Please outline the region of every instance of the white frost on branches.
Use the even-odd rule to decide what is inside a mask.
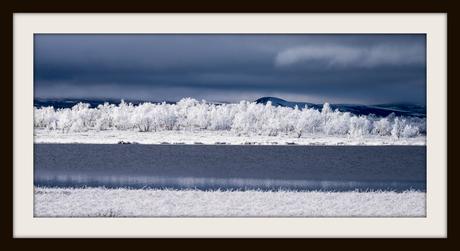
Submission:
[[[253,102],[243,101],[237,104],[226,104],[218,105],[196,100],[191,98],[184,98],[176,104],[156,103],[146,103],[135,105],[123,101],[118,105],[106,103],[95,108],[90,108],[90,104],[80,103],[71,108],[54,109],[53,107],[34,107],[34,127],[39,129],[56,130],[63,132],[79,132],[112,130],[150,132],[184,130],[193,132],[198,131],[230,131],[238,135],[250,135],[307,137],[312,134],[339,135],[353,137],[360,137],[368,135],[389,136],[396,138],[409,138],[426,134],[426,119],[414,117],[398,117],[393,114],[386,117],[366,116],[358,116],[347,112],[333,111],[328,103],[324,104],[321,111],[307,107],[301,108],[293,108],[272,106],[270,102],[265,105]]]

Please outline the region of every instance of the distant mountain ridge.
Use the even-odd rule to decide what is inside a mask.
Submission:
[[[330,106],[333,110],[337,109],[342,112],[349,112],[356,115],[368,115],[373,114],[377,116],[387,116],[393,113],[397,116],[403,116],[426,117],[426,107],[414,104],[406,103],[393,103],[391,104],[368,105],[348,104],[330,104]],[[96,107],[101,104],[107,103],[114,104],[118,104],[122,101],[118,99],[54,99],[38,98],[34,100],[34,107],[41,107],[52,106],[55,108],[70,108],[81,102],[87,103],[92,107]],[[278,106],[294,108],[296,106],[300,109],[306,107],[321,110],[324,104],[317,104],[305,102],[295,102],[287,101],[283,99],[275,97],[263,97],[254,101],[260,104],[266,104],[270,101],[273,106]],[[156,103],[162,103],[162,101],[132,100],[125,99],[125,102],[136,105],[147,102]],[[164,101],[169,104],[175,104],[175,101]],[[222,103],[214,102],[214,104],[218,105]]]
[[[373,114],[377,116],[387,116],[393,113],[397,116],[407,116],[422,117],[426,117],[426,107],[419,105],[407,103],[392,103],[388,104],[369,105],[349,104],[330,104],[330,106],[333,110],[337,109],[342,112],[349,112],[356,115],[368,115]],[[275,97],[263,97],[256,100],[255,103],[266,104],[270,101],[272,105],[276,106],[289,107],[293,108],[296,106],[300,108],[306,107],[321,110],[323,106],[322,104],[317,104],[305,102],[292,102],[288,101]]]
[[[76,98],[74,99],[70,99],[64,98],[66,99],[49,98],[51,99],[43,98],[34,99],[34,107],[41,107],[52,106],[55,108],[70,108],[79,103],[85,103],[89,104],[92,108],[96,107],[105,103],[114,104],[120,104],[122,100],[118,99],[80,99]],[[131,103],[134,105],[136,105],[147,102],[156,103],[162,103],[163,102],[148,101],[144,100],[124,99],[125,103]],[[174,104],[177,102],[171,101],[164,101],[165,103],[170,104]]]

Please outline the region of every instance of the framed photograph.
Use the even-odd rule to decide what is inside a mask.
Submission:
[[[14,237],[318,237],[419,237],[442,238],[447,236],[447,43],[447,13],[441,13],[315,13],[14,13],[13,18],[13,75],[14,140],[13,159],[13,233]]]

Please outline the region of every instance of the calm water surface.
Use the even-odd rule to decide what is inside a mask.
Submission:
[[[185,145],[97,144],[34,144],[34,185],[43,186],[78,187],[84,186],[178,188],[217,189],[283,189],[306,190],[393,190],[400,191],[409,189],[426,190],[426,146],[252,146],[230,145]]]

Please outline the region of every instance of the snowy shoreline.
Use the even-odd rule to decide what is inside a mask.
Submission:
[[[426,213],[426,193],[412,190],[399,193],[391,191],[350,192],[298,191],[218,191],[182,190],[138,189],[120,188],[116,189],[98,188],[56,188],[34,187],[34,217],[424,217]]]
[[[307,137],[273,136],[253,135],[255,136],[239,136],[229,131],[170,131],[148,132],[125,131],[113,130],[97,131],[75,132],[62,132],[53,130],[39,129],[34,129],[34,143],[60,143],[69,144],[73,143],[96,144],[138,143],[139,144],[196,144],[217,145],[221,144],[232,145],[426,145],[426,136],[420,136],[409,138],[396,138],[389,136],[376,136],[372,135],[360,137],[332,136],[318,134]]]

